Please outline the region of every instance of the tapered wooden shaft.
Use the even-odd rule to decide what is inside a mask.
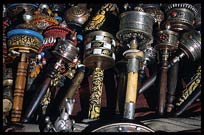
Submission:
[[[161,70],[160,85],[159,96],[158,111],[159,115],[163,115],[164,113],[165,106],[166,102],[166,98],[167,86],[167,75],[168,67],[167,69],[168,61],[168,50],[164,50],[162,58],[162,66]]]
[[[64,106],[65,108],[65,100],[68,98],[73,98],[74,94],[80,85],[84,78],[84,71],[80,70],[78,70],[72,81],[72,83],[63,99],[60,104],[60,106],[61,110]]]
[[[22,53],[20,62],[18,63],[17,78],[16,76],[15,86],[14,95],[12,111],[11,117],[11,121],[14,122],[20,122],[21,118],[22,109],[23,103],[24,92],[26,84],[26,79],[28,63],[26,59],[26,54],[24,53]]]

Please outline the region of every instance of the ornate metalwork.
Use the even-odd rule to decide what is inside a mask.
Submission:
[[[177,4],[171,4],[167,5],[165,12],[167,13],[167,22],[170,22],[171,28],[172,30],[179,31],[183,31],[183,30],[187,31],[193,28],[193,26],[195,22],[195,17],[197,16],[198,12],[196,8],[193,5],[184,3],[181,3]]]
[[[90,15],[90,13],[86,8],[82,8],[78,6],[74,6],[70,8],[66,11],[65,16],[65,20],[68,26],[70,25],[74,25],[79,27],[83,27],[82,26],[88,19]]]
[[[7,15],[11,18],[15,17],[17,15],[24,10],[27,12],[33,13],[37,10],[38,6],[36,4],[26,3],[16,3],[12,4],[9,4],[7,8]]]
[[[100,65],[103,70],[107,69],[113,66],[114,65],[115,55],[114,53],[115,49],[116,43],[114,38],[110,33],[102,31],[95,31],[93,32],[92,32],[87,35],[86,34],[84,45],[85,43],[84,64],[89,68],[93,68],[97,67],[97,64],[95,63],[101,63]]]
[[[101,8],[96,14],[92,19],[91,17],[91,21],[89,21],[87,25],[85,27],[85,31],[98,30],[99,30],[101,26],[102,26],[106,19],[106,15],[107,15],[106,13],[110,11],[113,11],[115,7],[115,5],[111,3],[106,3],[108,4],[104,4]]]
[[[143,12],[139,11],[129,11],[122,13],[120,16],[120,21],[119,30],[116,35],[116,37],[120,40],[124,42],[124,44],[128,44],[132,39],[136,38],[139,46],[144,46],[153,42],[153,38],[152,34],[153,28],[154,18],[148,13]]]

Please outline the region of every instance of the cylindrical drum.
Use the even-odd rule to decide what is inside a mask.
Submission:
[[[197,16],[197,12],[198,12],[196,8],[193,5],[189,4],[180,3],[178,4],[170,4],[166,7],[166,11],[165,11],[167,14],[167,22],[170,22],[171,26],[171,29],[177,31],[181,31],[185,30],[187,31],[193,28],[193,26],[195,22],[195,17]]]
[[[96,31],[89,33],[85,38],[85,43],[84,41],[85,46],[84,53],[84,63],[86,66],[86,67],[94,69],[95,68],[98,66],[102,69],[105,70],[113,66],[115,61],[115,56],[114,49],[116,45],[115,39],[114,38],[110,33],[103,31]]]
[[[7,34],[8,39],[7,43],[9,48],[9,51],[13,51],[12,50],[20,52],[33,52],[37,53],[39,48],[41,45],[43,41],[43,36],[39,33],[33,30],[27,29],[14,29],[10,31]]]
[[[136,38],[137,40],[138,45],[145,45],[152,42],[153,38],[152,34],[153,28],[154,18],[148,13],[147,13],[140,11],[129,11],[122,13],[120,16],[120,20],[119,31],[116,35],[116,37],[120,40],[124,42],[129,43],[131,40]]]
[[[68,40],[59,40],[59,41],[56,46],[54,50],[53,51],[54,54],[58,57],[63,59],[63,61],[67,63],[72,62],[77,58],[79,50],[78,52],[78,50],[75,46],[75,45],[72,41]]]
[[[26,3],[12,3],[14,4],[9,4],[7,8],[7,14],[11,19],[20,13],[24,11],[22,10],[25,10],[25,12],[30,12],[32,14],[37,10],[38,6],[36,4]]]
[[[181,50],[185,53],[188,58],[194,61],[200,58],[201,56],[201,34],[198,32],[194,30],[187,32],[182,35],[180,42],[180,46],[179,46]]]
[[[155,47],[157,48],[155,49],[162,50],[167,49],[171,51],[172,50],[174,50],[178,48],[178,33],[170,30],[162,30],[158,32],[158,39]]]
[[[41,52],[45,47],[54,46],[56,42],[57,37],[58,38],[62,39],[66,39],[68,34],[73,35],[74,35],[75,32],[70,29],[67,27],[56,25],[54,25],[49,27],[43,32],[44,40],[44,41],[42,46],[39,51]],[[72,41],[76,44],[75,42],[77,42],[77,39],[76,41]]]
[[[54,25],[49,27],[43,32],[43,36],[46,38],[47,38],[51,37],[56,38],[60,37],[61,39],[65,39],[68,33],[69,34],[75,34],[73,33],[75,32],[67,27],[56,25]]]
[[[29,22],[32,24],[36,26],[39,30],[39,31],[43,31],[44,30],[48,27],[52,25],[58,25],[59,23],[55,18],[47,15],[42,15],[44,14],[40,15],[42,14],[36,14],[38,15],[33,15],[33,19]]]
[[[77,27],[75,28],[79,27],[83,27],[82,26],[88,19],[90,15],[89,11],[87,9],[79,7],[80,6],[74,6],[70,8],[66,11],[65,16],[65,20],[68,26],[72,27],[70,28]]]
[[[141,5],[145,12],[149,13],[150,14],[151,14],[154,19],[155,23],[158,22],[159,22],[163,21],[164,17],[164,13],[160,10],[160,4],[143,4]]]

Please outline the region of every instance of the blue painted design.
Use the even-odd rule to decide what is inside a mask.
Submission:
[[[7,37],[9,38],[14,35],[21,35],[19,34],[34,36],[38,38],[39,40],[40,38],[41,43],[42,43],[44,39],[42,35],[39,33],[35,31],[27,29],[15,29],[13,30],[12,30],[7,33]]]
[[[17,6],[26,5],[32,6],[36,8],[37,8],[39,7],[35,4],[27,3],[13,3],[15,4],[11,4],[7,7],[9,8]]]
[[[83,41],[83,36],[79,34],[78,33],[77,38],[78,40]]]
[[[55,16],[55,19],[60,22],[63,20],[62,17],[58,16]]]
[[[42,52],[39,54],[43,57],[46,55],[44,54],[46,53]]]

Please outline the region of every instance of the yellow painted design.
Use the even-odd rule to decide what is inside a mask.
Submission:
[[[89,113],[88,115],[89,119],[98,119],[100,115],[101,101],[102,91],[103,83],[104,71],[102,69],[98,68],[96,68],[93,73],[92,86],[91,90],[91,94],[89,104]]]

